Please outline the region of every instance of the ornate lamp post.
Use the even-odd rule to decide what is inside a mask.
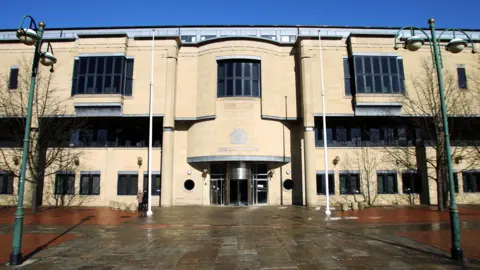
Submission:
[[[463,260],[463,252],[460,243],[460,225],[458,213],[458,209],[456,204],[455,193],[453,178],[452,161],[448,125],[448,119],[445,101],[442,70],[443,65],[441,55],[439,48],[442,34],[448,31],[453,33],[453,38],[445,46],[446,50],[452,53],[459,53],[466,47],[472,48],[472,53],[476,52],[473,42],[470,36],[462,30],[456,29],[445,29],[437,38],[434,24],[435,20],[431,17],[428,21],[431,34],[430,38],[425,31],[420,28],[412,26],[404,27],[397,32],[394,41],[394,48],[399,49],[398,45],[403,45],[404,48],[410,51],[416,51],[420,49],[424,43],[425,39],[428,40],[431,51],[434,64],[436,68],[440,96],[442,119],[444,132],[448,175],[450,196],[450,212],[451,234],[452,241],[451,256],[451,260]],[[402,31],[408,29],[412,34],[403,42],[400,41]],[[468,40],[456,37],[456,32],[461,32]],[[419,31],[423,33],[425,37],[416,36],[414,31]]]
[[[25,176],[27,164],[27,157],[29,150],[30,133],[34,92],[35,85],[39,61],[43,65],[51,67],[50,72],[53,72],[53,66],[57,60],[53,54],[53,50],[49,42],[45,52],[41,52],[43,34],[45,26],[45,22],[39,22],[38,27],[35,21],[31,16],[27,15],[22,20],[16,35],[21,42],[29,46],[34,45],[35,47],[34,55],[33,59],[31,79],[28,99],[26,120],[24,140],[22,157],[19,184],[18,185],[18,200],[17,209],[14,215],[14,224],[12,248],[12,252],[10,256],[10,265],[18,265],[23,263],[23,260],[21,250],[21,246],[23,231],[23,223],[24,217],[23,204],[23,200],[25,180]],[[23,25],[26,19],[30,19],[29,28],[23,28]]]

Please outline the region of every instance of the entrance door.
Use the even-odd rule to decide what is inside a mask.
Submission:
[[[248,180],[246,179],[231,179],[230,182],[230,204],[233,205],[248,205]]]
[[[266,164],[253,164],[253,171],[252,192],[253,204],[268,204],[268,169]]]

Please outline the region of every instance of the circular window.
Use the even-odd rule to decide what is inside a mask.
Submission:
[[[293,181],[290,179],[288,179],[283,182],[283,186],[285,190],[292,190],[293,188]]]
[[[193,180],[189,179],[185,181],[184,184],[184,188],[188,191],[189,191],[193,190],[195,186],[195,182]]]

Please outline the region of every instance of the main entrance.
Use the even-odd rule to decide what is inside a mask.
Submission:
[[[244,162],[229,162],[225,163],[211,164],[210,168],[211,182],[211,204],[216,205],[226,205],[241,206],[261,204],[268,204],[268,177],[267,164],[260,164]]]

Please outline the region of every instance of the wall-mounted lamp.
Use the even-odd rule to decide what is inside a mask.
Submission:
[[[339,155],[338,157],[337,155],[333,160],[332,162],[335,167],[338,163],[339,163],[340,159]]]
[[[73,159],[75,165],[78,166],[79,166],[80,162],[78,157],[76,155]]]
[[[142,167],[143,161],[142,157],[138,157],[137,160],[137,164],[140,168],[141,165]]]
[[[455,160],[455,164],[459,164],[462,163],[463,159],[463,156],[457,156],[456,158],[455,156],[454,162]]]
[[[286,172],[287,175],[290,175],[291,171],[287,169]]]
[[[271,178],[272,178],[275,173],[275,170],[273,169],[271,170],[269,170],[268,173],[268,177]]]
[[[187,175],[191,175],[192,173],[191,169],[190,171],[189,169],[186,173]]]
[[[20,160],[19,157],[15,156],[13,158],[13,162],[15,166],[18,166],[20,164]]]
[[[205,178],[206,178],[206,177],[208,173],[208,169],[203,169],[202,173],[202,177]]]

